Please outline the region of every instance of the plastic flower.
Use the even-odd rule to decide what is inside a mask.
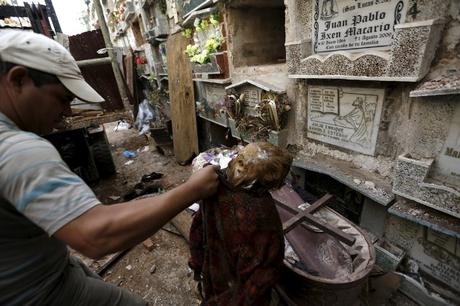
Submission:
[[[211,37],[206,41],[205,48],[205,49],[209,51],[210,53],[215,52],[216,52],[221,45],[221,43],[219,39],[215,37]]]
[[[189,45],[191,44],[187,45],[185,52],[189,57],[192,57],[198,54],[199,52],[199,46],[197,45]]]
[[[212,14],[209,19],[210,23],[214,26],[217,27],[219,25],[220,21],[220,19],[218,15],[214,14]]]
[[[202,20],[200,24],[200,28],[203,30],[205,30],[209,28],[209,21],[205,19],[203,20]]]
[[[191,38],[193,33],[193,30],[189,28],[186,29],[182,32],[183,36],[187,38]]]

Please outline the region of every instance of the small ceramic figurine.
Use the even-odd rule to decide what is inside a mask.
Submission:
[[[280,187],[289,171],[292,158],[287,152],[268,143],[252,143],[243,148],[239,148],[228,156],[238,154],[229,163],[227,169],[222,171],[220,187],[216,196],[203,201],[194,218],[190,233],[190,243],[191,257],[188,263],[195,273],[195,278],[202,285],[203,305],[217,305],[221,306],[232,305],[270,305],[273,287],[278,280],[284,256],[284,239],[281,222],[273,199],[268,191]],[[209,163],[217,163],[207,156]]]

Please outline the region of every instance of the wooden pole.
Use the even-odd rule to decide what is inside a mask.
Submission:
[[[125,86],[125,83],[122,76],[120,68],[118,64],[111,40],[109,31],[108,29],[100,0],[96,0],[92,3],[94,3],[100,27],[103,37],[111,62],[116,81],[125,110],[132,113],[132,108],[129,101]]]
[[[46,7],[48,14],[51,19],[56,33],[62,33],[62,31],[57,17],[55,11],[53,4],[51,0],[45,0]]]

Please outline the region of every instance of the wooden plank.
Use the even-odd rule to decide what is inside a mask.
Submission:
[[[182,164],[190,161],[194,154],[198,154],[198,143],[197,128],[195,110],[195,104],[191,66],[189,59],[184,54],[188,41],[181,33],[177,33],[168,37],[167,46],[167,55],[169,82],[169,87],[171,106],[171,117],[173,129],[173,134],[174,152],[178,163]]]
[[[66,129],[75,129],[84,128],[92,126],[95,126],[106,123],[113,122],[124,119],[129,120],[132,116],[127,112],[110,112],[112,113],[107,113],[101,116],[90,117],[86,117],[80,116],[78,120],[71,117],[66,119]]]
[[[135,75],[134,68],[135,70],[134,63],[134,56],[132,52],[128,50],[128,53],[125,58],[125,78],[129,92],[134,98],[135,94],[134,86],[135,79]]]

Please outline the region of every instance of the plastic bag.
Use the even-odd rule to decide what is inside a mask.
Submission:
[[[139,104],[138,115],[137,113],[136,124],[140,135],[145,134],[150,131],[150,123],[156,120],[156,116],[155,111],[151,104],[149,103],[147,99],[145,99]]]

